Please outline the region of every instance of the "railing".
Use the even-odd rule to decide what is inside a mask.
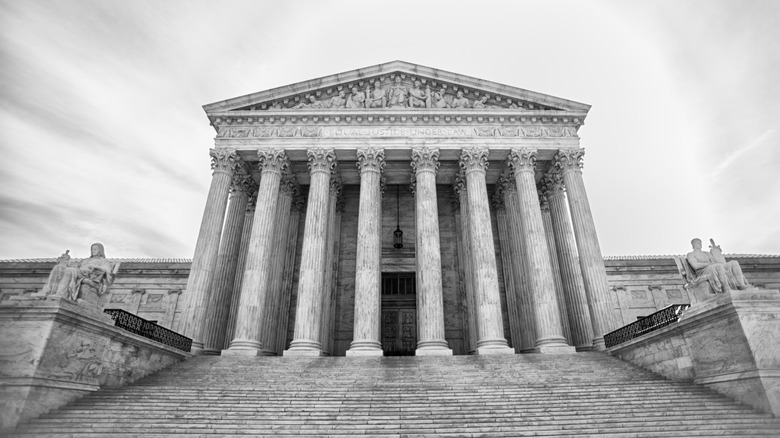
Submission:
[[[187,352],[191,352],[192,339],[186,337],[121,309],[105,309],[104,312],[110,315],[115,322],[115,326],[130,332],[164,344],[177,349]]]
[[[630,324],[604,335],[605,346],[608,348],[638,337],[652,331],[657,330],[678,321],[683,312],[690,307],[690,304],[673,304],[659,311]]]

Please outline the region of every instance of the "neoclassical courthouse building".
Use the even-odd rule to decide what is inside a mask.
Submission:
[[[401,61],[395,61],[222,101],[203,106],[217,135],[211,155],[213,174],[193,260],[125,260],[103,307],[124,309],[191,337],[195,353],[230,355],[432,355],[601,350],[605,333],[672,303],[692,301],[670,257],[603,259],[583,180],[584,154],[577,131],[587,119],[589,105]],[[0,299],[41,288],[54,260],[10,261],[0,263]],[[737,257],[752,283],[771,288],[780,285],[778,257]]]

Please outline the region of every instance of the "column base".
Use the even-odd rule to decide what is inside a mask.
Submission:
[[[318,349],[306,349],[300,348],[298,349],[290,349],[283,352],[283,357],[318,357],[322,356],[322,351]]]
[[[515,349],[508,347],[478,347],[475,351],[474,355],[511,355],[515,354]]]
[[[593,347],[591,351],[606,351],[605,341],[603,336],[593,337]]]
[[[203,344],[197,345],[193,341],[190,352],[193,356],[198,355],[202,355],[206,354],[204,349],[203,348]]]
[[[233,348],[231,349],[221,350],[221,356],[225,357],[226,356],[249,356],[253,357],[260,356],[264,356],[262,349],[242,348],[241,349],[237,348]]]
[[[415,356],[452,356],[453,354],[452,350],[447,348],[419,348],[415,350]]]
[[[583,352],[594,351],[594,347],[591,345],[584,345],[580,346],[577,346],[575,347],[577,352]]]
[[[384,353],[382,349],[350,349],[346,351],[346,357],[383,357]]]
[[[220,355],[222,350],[221,349],[211,348],[206,348],[202,350],[201,354],[204,355]]]
[[[534,353],[549,354],[576,354],[576,348],[568,345],[543,345],[536,347],[533,351]]]

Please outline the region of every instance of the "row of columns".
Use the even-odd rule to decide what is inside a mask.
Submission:
[[[211,150],[213,177],[187,289],[184,333],[193,338],[193,350],[226,355],[278,354],[285,337],[275,329],[286,322],[284,283],[291,279],[290,251],[284,240],[295,233],[290,206],[297,189],[284,151],[271,148],[258,151],[261,179],[256,191],[251,186],[249,177],[236,174],[241,162],[234,150]],[[582,151],[562,150],[556,155],[555,172],[545,177],[544,214],[535,182],[536,150],[516,148],[508,156],[511,177],[500,180],[502,204],[498,225],[502,235],[504,276],[513,293],[508,301],[511,319],[518,322],[512,338],[522,340],[523,349],[541,352],[570,352],[566,338],[578,347],[603,346],[603,333],[610,328],[606,276],[581,177]],[[321,355],[331,332],[333,282],[336,276],[334,244],[338,241],[337,202],[340,185],[335,174],[336,161],[333,149],[311,149],[307,151],[310,180],[301,257],[293,341],[284,355]],[[475,354],[514,353],[504,337],[495,253],[486,183],[488,148],[473,147],[462,150],[456,188],[460,207],[458,224],[463,240],[459,245],[459,256],[464,265],[469,337]],[[381,202],[385,151],[374,148],[360,148],[356,156],[361,178],[356,265],[354,335],[347,356],[383,355],[380,338],[381,292]],[[418,355],[452,355],[445,339],[436,182],[439,150],[422,146],[412,150],[413,183],[416,204],[417,244]],[[566,200],[561,189],[568,187],[571,224],[567,223]],[[225,213],[232,180],[230,209]],[[226,337],[231,340],[224,350]]]

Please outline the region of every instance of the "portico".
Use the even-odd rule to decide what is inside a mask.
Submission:
[[[583,152],[577,132],[587,116],[588,105],[426,67],[397,61],[214,103],[204,107],[217,136],[211,154],[214,174],[186,292],[186,335],[192,337],[195,351],[228,355],[320,355],[377,356],[387,354],[388,333],[397,336],[399,344],[413,342],[415,355],[560,353],[603,348],[603,334],[612,330],[606,273],[582,178]],[[383,273],[414,277],[413,299],[401,300],[414,312],[383,312],[382,303],[388,300]],[[395,248],[393,234],[397,225],[404,232],[403,248]],[[367,106],[366,96],[390,96]]]

